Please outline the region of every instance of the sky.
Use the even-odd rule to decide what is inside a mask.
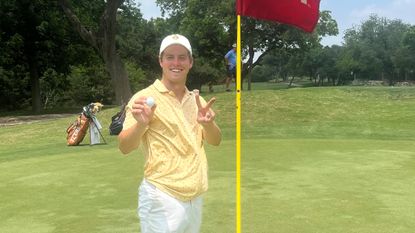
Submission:
[[[339,36],[324,37],[321,44],[330,46],[334,44],[341,45],[343,41],[344,32],[348,29],[359,26],[363,22],[368,19],[371,14],[376,14],[380,17],[384,17],[391,20],[395,19],[399,19],[403,22],[415,25],[415,0],[321,0],[320,5],[320,10],[326,10],[331,11],[332,17],[336,20],[339,30]],[[144,18],[148,19],[162,16],[161,15],[160,10],[155,3],[155,0],[135,0],[141,4],[140,8]]]

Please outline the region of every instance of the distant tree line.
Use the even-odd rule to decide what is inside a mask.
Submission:
[[[357,80],[361,81],[376,80],[381,81],[388,85],[393,85],[397,82],[415,81],[415,26],[406,24],[399,20],[390,20],[372,15],[360,25],[347,30],[344,37],[344,42],[341,46],[335,45],[330,47],[318,45],[309,50],[303,50],[295,48],[286,48],[275,50],[266,56],[260,66],[257,66],[252,74],[252,80],[260,82],[273,80],[290,81],[294,77],[303,77],[310,78],[316,86],[325,85],[345,85]]]
[[[84,1],[74,0],[2,0],[0,4],[0,87],[0,110],[32,109],[34,113],[61,105],[77,106],[100,100],[105,104],[120,104],[128,100],[131,94],[151,83],[161,75],[158,60],[158,48],[163,37],[172,33],[180,33],[188,37],[192,43],[195,63],[188,80],[189,89],[222,82],[225,77],[224,55],[235,41],[236,33],[235,1],[213,0],[155,0],[162,10],[163,17],[148,20],[144,19],[137,4],[131,0]],[[391,21],[374,16],[360,27],[351,29],[347,32],[344,46],[323,47],[320,42],[324,36],[338,34],[337,24],[329,11],[321,11],[317,28],[313,34],[307,34],[290,26],[243,17],[242,21],[243,73],[249,90],[251,81],[267,81],[271,79],[295,76],[306,76],[316,80],[329,80],[334,85],[346,84],[351,78],[384,79],[393,81],[413,79],[415,36],[414,28],[399,21]]]

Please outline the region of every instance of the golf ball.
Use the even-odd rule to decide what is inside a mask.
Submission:
[[[149,105],[147,106],[152,107],[155,103],[155,101],[153,97],[147,97],[146,101],[146,105]]]

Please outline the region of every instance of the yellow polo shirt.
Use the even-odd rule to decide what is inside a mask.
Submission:
[[[146,180],[154,185],[159,189],[180,200],[185,201],[191,200],[206,191],[208,187],[207,172],[207,161],[203,144],[202,126],[197,121],[197,116],[198,110],[194,94],[187,89],[181,103],[179,102],[174,93],[168,90],[160,80],[156,80],[153,84],[135,94],[131,99],[127,106],[126,117],[123,127],[126,129],[137,123],[131,113],[131,107],[134,100],[140,96],[153,97],[157,106],[154,116],[142,138],[136,140],[141,140],[141,146],[145,154],[144,176]],[[202,104],[206,104],[204,99],[200,97]]]

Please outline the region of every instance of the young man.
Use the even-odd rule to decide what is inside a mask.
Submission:
[[[227,77],[225,82],[226,86],[226,91],[231,91],[229,88],[230,82],[231,84],[232,79],[236,77],[236,44],[233,44],[232,49],[228,51],[224,57],[225,58],[225,62],[227,69]]]
[[[210,108],[215,101],[213,97],[207,104],[197,91],[190,92],[185,86],[187,75],[193,64],[192,51],[188,39],[181,35],[173,34],[164,38],[160,46],[159,61],[162,71],[162,78],[151,85],[135,94],[128,103],[126,117],[123,128],[118,137],[121,152],[126,154],[138,148],[141,143],[145,155],[144,178],[139,188],[139,198],[138,211],[142,233],[163,232],[188,233],[195,233],[199,232],[202,216],[202,199],[201,194],[207,191],[207,161],[203,145],[204,141],[213,145],[219,145],[221,138],[221,132],[215,122],[215,112]],[[156,104],[152,106],[146,105],[147,97],[152,97]]]

